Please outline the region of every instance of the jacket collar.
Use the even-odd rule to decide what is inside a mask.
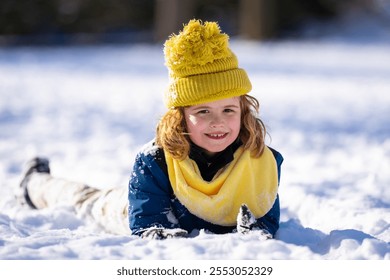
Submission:
[[[218,171],[220,169],[230,163],[234,158],[233,156],[235,152],[242,144],[241,140],[239,138],[224,150],[212,156],[210,156],[206,153],[204,149],[191,142],[191,146],[190,150],[189,157],[197,163],[199,169],[204,180],[211,181],[214,176]]]

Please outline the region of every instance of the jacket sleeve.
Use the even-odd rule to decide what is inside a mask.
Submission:
[[[166,175],[165,175],[152,156],[141,153],[137,155],[133,168],[133,171],[129,183],[129,193],[128,191],[129,207],[128,212],[130,229],[131,229],[133,235],[140,235],[145,230],[150,227],[173,228],[178,228],[178,223],[171,209],[171,194],[169,190],[169,181]]]
[[[279,228],[280,218],[280,212],[279,195],[277,195],[276,199],[273,206],[272,207],[268,212],[267,214],[257,220],[257,224],[259,228],[267,230],[270,233],[274,236]],[[275,158],[277,166],[278,176],[278,184],[280,183],[281,165],[283,161],[283,157],[280,153],[275,150],[271,148],[270,148]]]

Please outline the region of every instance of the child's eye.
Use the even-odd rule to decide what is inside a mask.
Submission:
[[[205,114],[209,113],[209,110],[203,109],[205,110],[201,110],[196,113],[198,114]]]
[[[228,108],[224,109],[225,114],[226,113],[230,113],[235,111],[234,110],[229,108]]]

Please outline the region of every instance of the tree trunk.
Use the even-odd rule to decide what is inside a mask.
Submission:
[[[275,0],[240,0],[239,9],[239,32],[240,36],[247,39],[262,40],[271,38],[276,35],[277,27],[277,10],[279,1]]]
[[[163,41],[167,39],[171,34],[176,33],[183,28],[183,25],[195,17],[196,5],[196,0],[156,0],[155,11],[155,41]]]

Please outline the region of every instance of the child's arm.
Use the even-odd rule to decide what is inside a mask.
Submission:
[[[257,220],[257,223],[259,227],[268,231],[274,237],[276,233],[279,228],[280,218],[280,212],[279,195],[277,195],[276,199],[273,206],[268,212],[267,214]],[[273,154],[275,158],[277,166],[278,176],[278,185],[280,184],[281,172],[281,166],[284,160],[283,156],[277,151],[269,147]]]
[[[171,195],[169,191],[169,183],[168,178],[164,174],[158,164],[149,158],[144,153],[137,156],[133,168],[133,172],[129,184],[129,223],[132,234],[146,237],[157,238],[163,237],[157,233],[161,232],[155,229],[172,229],[180,227],[174,215],[171,210]]]
[[[267,214],[262,217],[258,219],[257,218],[256,224],[258,228],[266,230],[274,237],[276,233],[279,228],[280,218],[280,212],[279,197],[277,194],[277,197],[273,206],[268,212]]]

